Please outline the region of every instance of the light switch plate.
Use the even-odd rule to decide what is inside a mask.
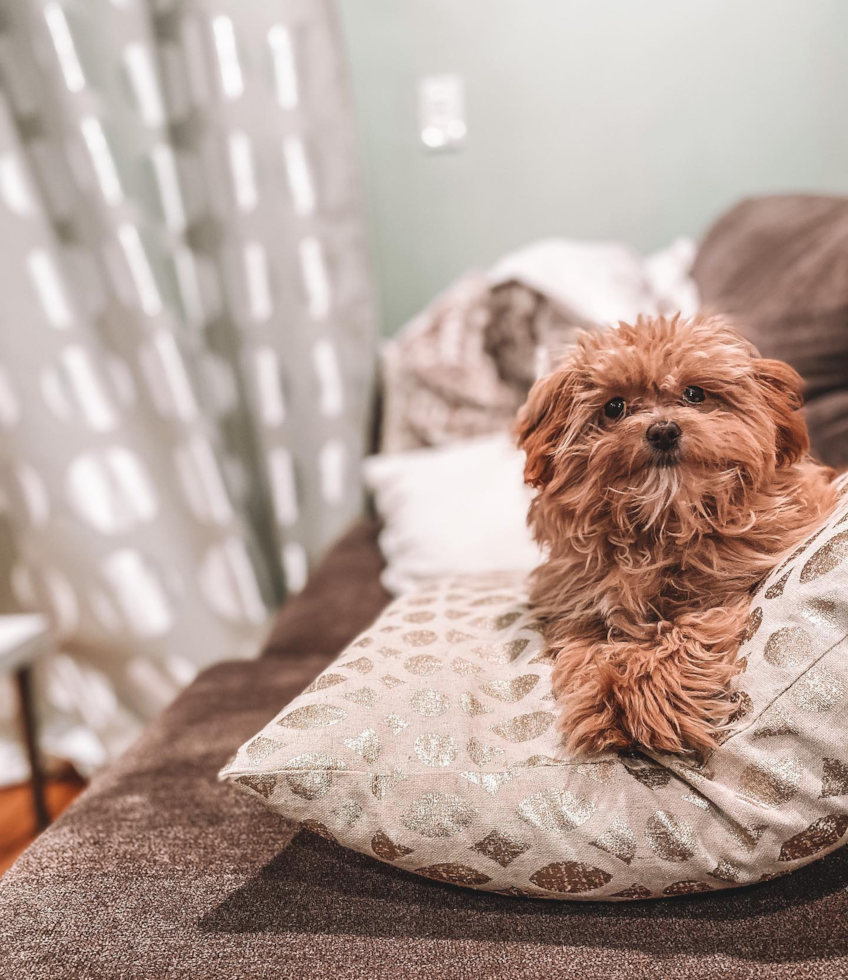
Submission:
[[[461,76],[454,74],[423,76],[418,83],[419,107],[419,128],[421,141],[428,150],[436,151],[457,148],[466,138],[467,128],[465,114],[465,102],[464,83]]]

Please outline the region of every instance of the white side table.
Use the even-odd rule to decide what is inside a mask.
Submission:
[[[0,615],[0,671],[14,673],[18,693],[25,745],[30,765],[34,811],[38,829],[43,829],[49,824],[49,812],[46,806],[44,776],[38,746],[36,721],[32,693],[32,666],[37,657],[51,649],[54,641],[46,617],[34,614]]]

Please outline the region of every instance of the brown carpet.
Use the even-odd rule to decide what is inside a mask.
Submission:
[[[848,849],[782,880],[742,891],[657,902],[610,905],[528,901],[470,892],[409,875],[290,827],[251,798],[216,782],[215,773],[235,748],[321,669],[345,630],[330,610],[347,609],[347,638],[378,611],[386,597],[375,581],[379,564],[371,527],[362,527],[344,541],[302,596],[288,607],[275,634],[272,654],[254,662],[218,665],[202,675],[118,764],[100,778],[0,881],[0,976],[5,980],[170,980],[240,980],[333,978],[574,978],[578,980],[636,980],[640,978],[842,978],[848,974]]]

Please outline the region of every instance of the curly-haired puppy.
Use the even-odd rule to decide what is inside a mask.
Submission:
[[[784,362],[760,358],[754,348],[720,318],[640,318],[636,324],[583,335],[560,368],[534,385],[518,419],[519,444],[526,452],[525,480],[538,490],[528,517],[538,540],[549,547],[549,558],[534,574],[531,596],[555,656],[554,686],[561,709],[561,727],[569,749],[591,752],[632,747],[664,752],[706,754],[734,710],[727,683],[737,671],[736,654],[744,633],[751,593],[786,552],[814,530],[835,503],[834,472],[810,459],[799,375]]]

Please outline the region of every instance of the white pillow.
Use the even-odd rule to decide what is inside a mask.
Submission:
[[[523,482],[524,454],[515,448],[505,434],[462,441],[446,446],[371,457],[364,461],[362,474],[385,526],[378,540],[387,564],[381,581],[392,594],[400,594],[416,588],[424,580],[436,576],[504,570],[531,571],[543,558],[525,523],[532,492]]]

